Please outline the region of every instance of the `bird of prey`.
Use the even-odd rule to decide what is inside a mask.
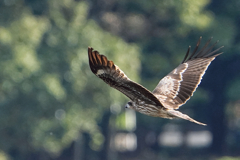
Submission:
[[[219,55],[223,53],[218,52],[223,46],[213,51],[212,50],[216,43],[209,47],[208,46],[211,40],[211,38],[198,52],[198,48],[202,38],[200,38],[195,48],[191,54],[189,54],[190,50],[190,45],[185,56],[181,64],[171,72],[162,79],[160,81],[156,87],[152,92],[147,89],[141,85],[132,81],[126,76],[122,70],[105,56],[98,53],[98,51],[94,51],[93,48],[89,47],[88,48],[89,63],[91,71],[109,85],[114,88],[118,90],[127,96],[130,100],[125,107],[129,108],[144,114],[155,117],[159,117],[171,119],[174,118],[181,118],[202,125],[207,125],[191,118],[187,115],[177,111],[181,105],[185,104],[190,98],[193,94],[200,83],[202,78],[211,62]]]

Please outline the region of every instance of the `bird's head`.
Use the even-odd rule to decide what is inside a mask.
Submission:
[[[125,106],[125,108],[135,109],[135,103],[133,101],[129,101]]]

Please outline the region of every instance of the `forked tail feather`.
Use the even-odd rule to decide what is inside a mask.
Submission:
[[[187,120],[192,122],[197,123],[197,124],[206,126],[206,124],[199,122],[193,119],[187,115],[175,110],[168,110],[168,113],[172,116]]]

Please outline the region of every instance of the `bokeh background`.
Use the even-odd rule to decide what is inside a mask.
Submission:
[[[8,0],[0,0],[0,160],[125,160],[235,160],[240,159],[240,10],[240,0],[234,0],[142,0]],[[205,127],[183,120],[168,120],[146,116],[124,108],[125,104],[128,100],[125,96],[111,88],[93,74],[88,66],[87,47],[91,46],[115,62],[131,79],[140,83],[150,90],[154,89],[160,79],[176,67],[182,60],[190,44],[194,48],[200,36],[203,37],[202,44],[213,36],[212,44],[219,39],[217,47],[226,46],[221,50],[225,53],[214,60],[207,71],[200,86],[191,99],[179,110],[201,122],[209,124]]]

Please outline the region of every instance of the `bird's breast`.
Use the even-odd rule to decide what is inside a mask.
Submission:
[[[137,105],[135,109],[137,111],[141,113],[149,116],[155,117],[170,118],[170,119],[173,117],[169,116],[169,115],[167,111],[161,106],[157,106],[150,104],[145,104],[141,105]]]
[[[141,112],[139,113],[145,114],[149,116],[158,117],[160,110],[161,109],[157,106],[149,104],[142,104],[144,105],[139,105],[136,107],[136,111]]]

